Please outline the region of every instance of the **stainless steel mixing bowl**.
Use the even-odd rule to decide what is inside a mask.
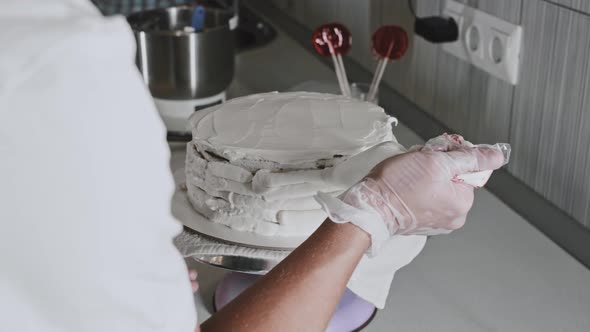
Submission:
[[[137,43],[137,51],[136,62],[153,97],[164,99],[189,100],[213,96],[225,90],[231,83],[234,73],[234,59],[235,49],[233,32],[230,28],[230,20],[234,14],[225,10],[210,8],[205,8],[204,30],[198,32],[194,31],[191,26],[192,14],[195,7],[189,6],[178,6],[169,8],[140,12],[129,16],[128,21],[134,31]]]

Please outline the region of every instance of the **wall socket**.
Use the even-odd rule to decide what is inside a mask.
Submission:
[[[501,79],[514,85],[518,84],[522,37],[522,27],[503,20],[453,0],[447,0],[444,10],[443,15],[453,18],[458,24],[459,32],[459,38],[456,42],[444,44],[443,49],[448,52]]]

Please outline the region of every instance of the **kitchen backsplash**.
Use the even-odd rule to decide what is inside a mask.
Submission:
[[[412,46],[404,59],[388,66],[384,78],[385,82],[450,128],[475,143],[510,142],[514,152],[508,171],[565,211],[581,223],[590,228],[590,14],[590,1],[580,0],[471,0],[462,2],[509,21],[523,26],[524,38],[519,85],[513,86],[503,82],[443,51],[440,46],[433,45],[416,36],[412,38]],[[383,24],[397,24],[412,32],[413,19],[406,0],[273,0],[276,6],[310,29],[328,21],[338,21],[348,25],[353,35],[353,47],[349,56],[372,71],[377,63],[370,51],[370,33]],[[418,17],[441,14],[445,0],[414,0]]]

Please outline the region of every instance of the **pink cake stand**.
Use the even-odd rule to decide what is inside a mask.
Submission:
[[[370,323],[376,312],[376,308],[370,303],[357,296],[347,289],[343,295],[335,313],[330,322],[327,331],[332,332],[359,331]],[[215,311],[221,308],[238,296],[242,292],[254,283],[260,276],[258,275],[235,272],[229,272],[217,285],[213,301]]]

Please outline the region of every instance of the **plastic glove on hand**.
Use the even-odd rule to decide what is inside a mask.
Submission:
[[[504,165],[508,163],[511,151],[510,145],[505,143],[498,143],[492,146],[490,145],[474,145],[459,135],[455,134],[450,135],[446,133],[435,138],[431,139],[422,146],[414,146],[409,151],[449,151],[456,150],[467,147],[487,147],[500,150],[504,156]],[[453,180],[457,182],[463,182],[471,185],[477,188],[483,187],[487,182],[491,176],[493,170],[484,170],[486,171],[473,172],[462,174],[458,174]]]
[[[372,239],[371,251],[373,255],[385,241],[394,235],[432,235],[448,233],[463,226],[474,199],[474,186],[457,179],[458,175],[498,169],[505,163],[505,156],[499,147],[493,146],[482,147],[461,145],[455,145],[437,149],[423,147],[419,150],[395,156],[380,163],[362,180],[337,198],[322,193],[318,194],[318,200],[333,222],[351,222],[370,234]]]

